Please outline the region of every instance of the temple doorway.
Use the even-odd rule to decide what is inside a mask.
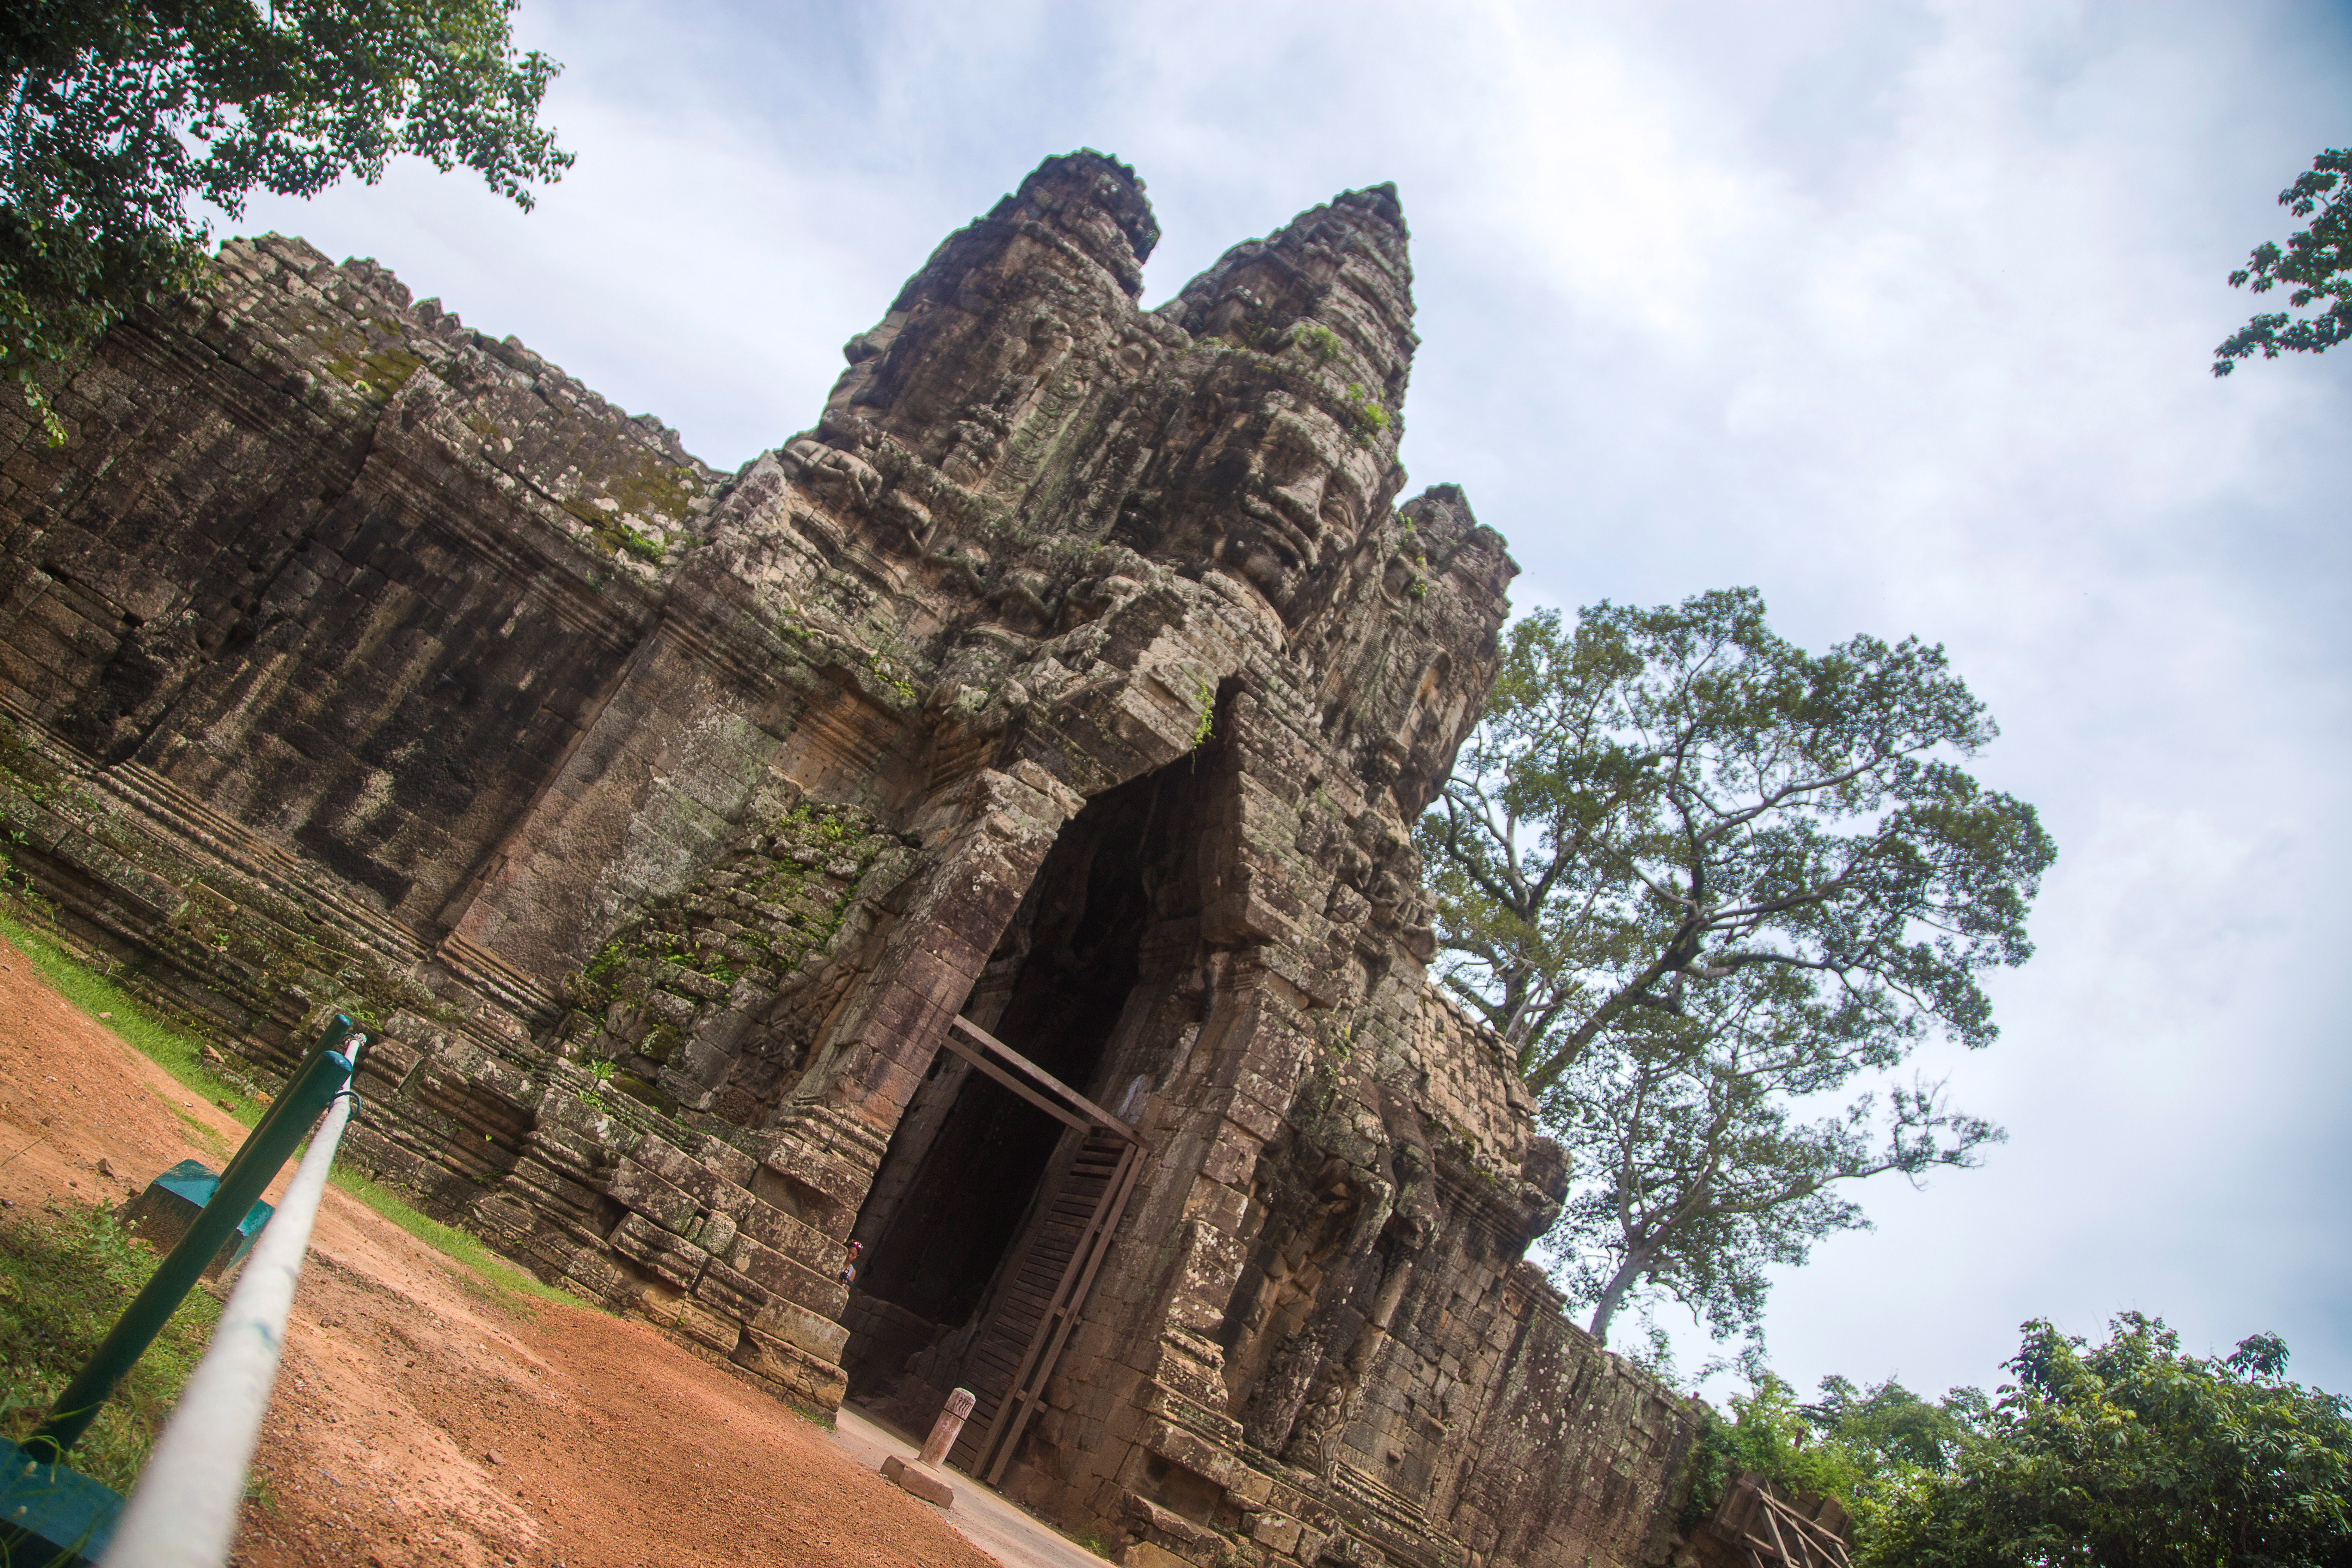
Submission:
[[[866,1250],[845,1318],[850,1332],[843,1355],[849,1401],[919,1436],[953,1386],[971,1388],[978,1404],[951,1462],[992,1482],[1003,1471],[1148,1155],[1129,1126],[1153,1076],[1148,1023],[1154,975],[1172,946],[1188,959],[1196,944],[1200,897],[1195,862],[1213,760],[1197,754],[1094,798],[1063,829],[898,1125],[852,1236]]]

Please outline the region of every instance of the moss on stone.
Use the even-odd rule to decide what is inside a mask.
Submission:
[[[604,494],[617,502],[623,513],[658,515],[674,522],[683,522],[701,488],[692,468],[669,463],[651,454],[645,454],[631,466],[608,478],[604,484]]]
[[[321,368],[346,385],[378,403],[387,402],[425,362],[407,348],[394,327],[378,323],[392,341],[380,346],[373,343],[365,331],[356,328],[335,328],[323,334],[319,343]]]
[[[584,1047],[592,1057],[633,1057],[654,1068],[669,1061],[691,1031],[675,1016],[682,1002],[695,1019],[722,1005],[746,978],[764,989],[778,989],[832,941],[854,903],[856,887],[898,837],[858,808],[803,802],[781,815],[762,832],[748,835],[683,892],[653,902],[635,921],[599,950],[569,987],[583,1010],[611,1014],[616,1004],[630,1016],[594,1032]]]

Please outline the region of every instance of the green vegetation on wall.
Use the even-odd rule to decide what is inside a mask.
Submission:
[[[650,1080],[685,1042],[694,1016],[747,978],[772,991],[830,942],[851,908],[853,889],[899,838],[856,808],[803,802],[781,815],[768,830],[740,844],[681,894],[655,901],[584,966],[572,986],[576,1005],[608,1026],[592,1050],[600,1084],[669,1111],[669,1098]]]

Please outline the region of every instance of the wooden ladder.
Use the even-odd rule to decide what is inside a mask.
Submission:
[[[953,1019],[945,1044],[982,1073],[1080,1133],[1076,1157],[1055,1184],[1018,1258],[1008,1271],[965,1365],[965,1384],[975,1396],[973,1408],[949,1461],[991,1487],[998,1484],[1042,1396],[1080,1313],[1139,1173],[1144,1149],[1135,1131],[961,1016]]]

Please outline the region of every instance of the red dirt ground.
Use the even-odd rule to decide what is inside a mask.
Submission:
[[[562,1304],[510,1305],[466,1268],[331,1188],[322,1207],[289,1330],[289,1349],[255,1462],[267,1499],[247,1504],[234,1562],[250,1568],[407,1568],[425,1564],[567,1564],[573,1568],[772,1568],[778,1564],[989,1568],[991,1563],[926,1506],[846,1459],[818,1428],[772,1399],[678,1348],[648,1326]],[[244,1130],[43,984],[28,962],[0,940],[0,1201],[121,1201],[154,1174],[184,1157],[217,1164]],[[211,1130],[211,1146],[186,1121]]]

